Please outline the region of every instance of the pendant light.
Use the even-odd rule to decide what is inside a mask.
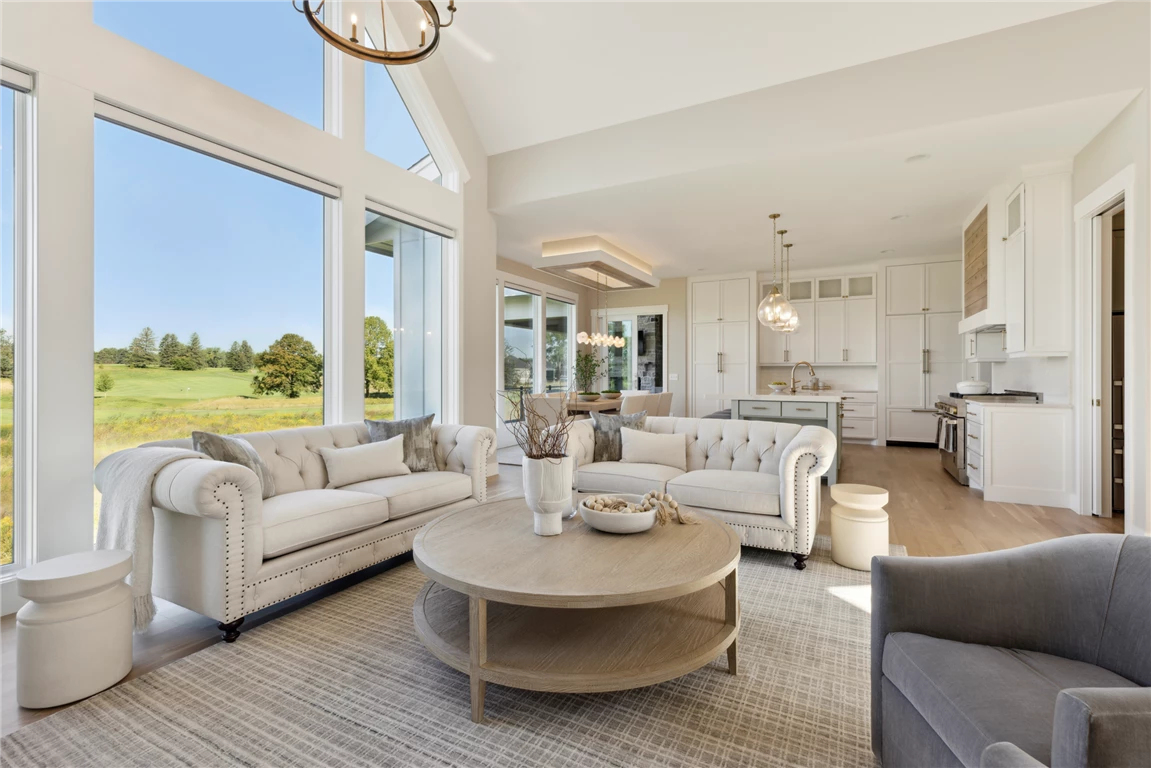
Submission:
[[[769,215],[772,227],[772,248],[773,264],[772,285],[767,296],[760,303],[757,310],[757,319],[761,324],[774,330],[779,331],[790,322],[795,313],[791,305],[783,295],[778,282],[777,263],[776,234],[782,243],[782,235],[786,234],[786,230],[775,231],[776,220],[781,216],[777,212]]]
[[[590,334],[586,332],[579,332],[576,337],[577,343],[597,347],[607,347],[622,348],[626,346],[627,341],[624,337],[607,334],[596,331]],[[598,287],[600,275],[597,272],[597,310],[596,315],[600,315],[600,300],[602,297],[602,290]],[[598,320],[595,325],[598,326]]]
[[[791,243],[788,243],[783,246],[785,255],[784,257],[783,280],[787,295],[790,291],[790,253]],[[783,324],[778,330],[783,333],[793,333],[799,328],[800,320],[797,310],[792,305],[792,313],[790,319]]]

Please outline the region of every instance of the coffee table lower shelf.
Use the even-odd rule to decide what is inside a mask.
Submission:
[[[458,593],[430,580],[418,595],[413,610],[416,632],[424,644],[440,661],[472,677],[472,717],[482,721],[484,687],[487,682],[528,690],[556,692],[607,692],[649,686],[679,677],[706,665],[727,649],[730,673],[736,674],[735,648],[738,629],[738,607],[729,618],[728,608],[734,606],[734,575],[696,592],[664,601],[609,608],[542,608],[496,603]],[[726,582],[731,582],[732,598],[729,605]]]

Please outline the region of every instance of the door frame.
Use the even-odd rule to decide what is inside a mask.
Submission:
[[[648,305],[646,306],[602,308],[592,311],[593,325],[601,332],[606,332],[607,322],[613,319],[633,319],[640,315],[659,315],[663,316],[662,329],[662,362],[664,382],[663,391],[670,391],[669,368],[669,305]],[[639,344],[633,343],[631,347],[632,355],[632,368],[633,374],[635,369],[635,360]],[[633,338],[636,342],[639,338],[634,335],[639,330],[633,325]]]
[[[1135,195],[1135,166],[1129,165],[1078,202],[1074,208],[1075,236],[1075,264],[1077,280],[1076,325],[1078,329],[1074,353],[1073,403],[1076,414],[1076,458],[1078,473],[1077,512],[1082,515],[1102,514],[1102,431],[1100,420],[1102,412],[1103,334],[1101,313],[1102,263],[1104,259],[1101,222],[1098,218],[1122,203],[1125,211],[1125,228],[1135,229],[1131,222],[1138,216],[1139,205]],[[1125,481],[1138,479],[1144,487],[1143,497],[1137,505],[1135,483],[1124,482],[1125,533],[1147,532],[1148,500],[1146,496],[1146,477],[1151,464],[1148,460],[1147,402],[1137,402],[1133,392],[1146,392],[1147,381],[1134,381],[1129,374],[1139,372],[1137,343],[1146,343],[1146,328],[1137,328],[1132,315],[1124,340],[1125,376],[1123,399],[1125,426],[1123,464]],[[1135,254],[1134,237],[1126,237],[1123,256],[1125,273],[1124,306],[1135,309]],[[1143,456],[1144,466],[1136,469],[1134,456]]]

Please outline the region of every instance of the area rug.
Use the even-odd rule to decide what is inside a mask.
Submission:
[[[538,693],[488,685],[484,724],[470,722],[468,678],[440,663],[423,648],[413,631],[411,605],[425,578],[410,562],[243,634],[235,645],[217,644],[21,729],[0,742],[4,766],[493,766],[875,766],[869,739],[869,574],[839,567],[830,560],[829,538],[820,536],[805,572],[794,570],[791,555],[744,548],[740,569],[742,616],[739,676],[726,674],[726,655],[684,678],[633,691],[582,695]]]

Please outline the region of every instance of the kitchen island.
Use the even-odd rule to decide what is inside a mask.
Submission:
[[[797,390],[796,394],[785,393],[722,395],[723,399],[730,400],[733,419],[770,421],[822,426],[832,431],[836,438],[836,459],[825,476],[829,485],[836,483],[842,450],[842,432],[841,428],[842,402],[846,393],[836,390]]]

